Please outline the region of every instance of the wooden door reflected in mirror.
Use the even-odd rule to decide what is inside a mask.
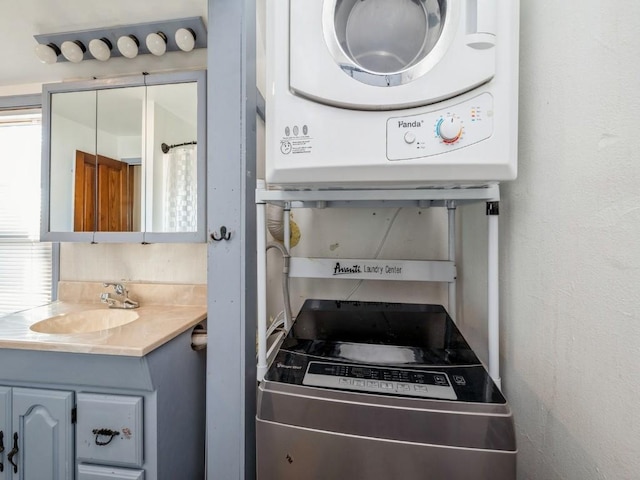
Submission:
[[[108,232],[124,232],[133,231],[134,225],[133,205],[134,201],[135,175],[134,166],[121,161],[100,155],[96,156],[82,151],[76,151],[76,162],[74,208],[74,231],[83,232],[101,231]]]

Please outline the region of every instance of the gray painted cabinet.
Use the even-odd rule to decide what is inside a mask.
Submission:
[[[72,420],[73,392],[31,388],[14,388],[3,386],[0,390],[0,407],[3,411],[0,430],[3,435],[2,469],[0,479],[40,480],[73,478],[74,466],[73,429]]]
[[[143,357],[20,350],[0,348],[0,432],[4,448],[0,453],[0,480],[199,480],[204,478],[205,459],[205,351],[192,351],[191,346],[191,331],[187,331]],[[7,459],[14,446],[13,433],[17,433],[18,452],[11,457],[18,468],[18,475]]]

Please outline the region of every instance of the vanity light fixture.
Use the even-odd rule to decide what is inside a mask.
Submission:
[[[77,40],[72,41],[68,40],[62,43],[61,48],[62,55],[69,61],[74,63],[78,63],[82,61],[84,57],[84,53],[86,52],[86,48],[83,43]]]
[[[136,24],[59,33],[34,35],[37,42],[36,55],[44,63],[52,63],[70,61],[76,63],[83,61],[88,48],[91,55],[86,55],[86,59],[94,58],[103,61],[116,57],[135,58],[140,54],[152,54],[161,57],[165,52],[180,51],[187,52],[207,46],[207,33],[202,17],[190,17],[178,19]]]
[[[112,43],[108,39],[103,37],[99,39],[92,39],[89,43],[89,50],[93,57],[101,61],[106,61],[111,57]]]
[[[125,57],[130,59],[134,58],[138,55],[139,49],[140,44],[136,36],[132,35],[123,35],[118,38],[117,42],[117,46],[120,53]]]
[[[149,51],[154,55],[158,56],[162,56],[166,52],[167,48],[167,37],[163,32],[159,31],[148,34],[146,38],[146,45]]]
[[[35,51],[36,55],[42,63],[48,64],[52,64],[57,63],[58,57],[61,53],[60,49],[54,44],[50,43],[51,44],[36,44]]]
[[[189,28],[179,28],[175,33],[175,40],[178,47],[181,50],[185,52],[189,52],[193,50],[195,46],[196,35],[194,31]]]

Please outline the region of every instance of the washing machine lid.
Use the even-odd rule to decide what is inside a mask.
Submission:
[[[368,393],[412,398],[502,404],[506,401],[444,308],[439,305],[322,300],[310,299],[305,302],[265,376],[266,381],[352,392],[356,394]]]
[[[282,348],[326,359],[384,365],[479,365],[480,362],[442,305],[307,299],[303,305],[284,343]]]
[[[479,2],[452,0],[327,0],[320,2],[290,0],[290,87],[293,92],[319,102],[348,108],[385,110],[421,106],[456,96],[490,80],[495,73],[495,0]]]

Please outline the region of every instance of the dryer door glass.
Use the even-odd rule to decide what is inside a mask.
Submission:
[[[335,4],[333,25],[337,42],[344,55],[352,63],[352,67],[367,73],[386,76],[406,72],[426,58],[438,41],[442,32],[446,11],[446,0],[337,0]]]

